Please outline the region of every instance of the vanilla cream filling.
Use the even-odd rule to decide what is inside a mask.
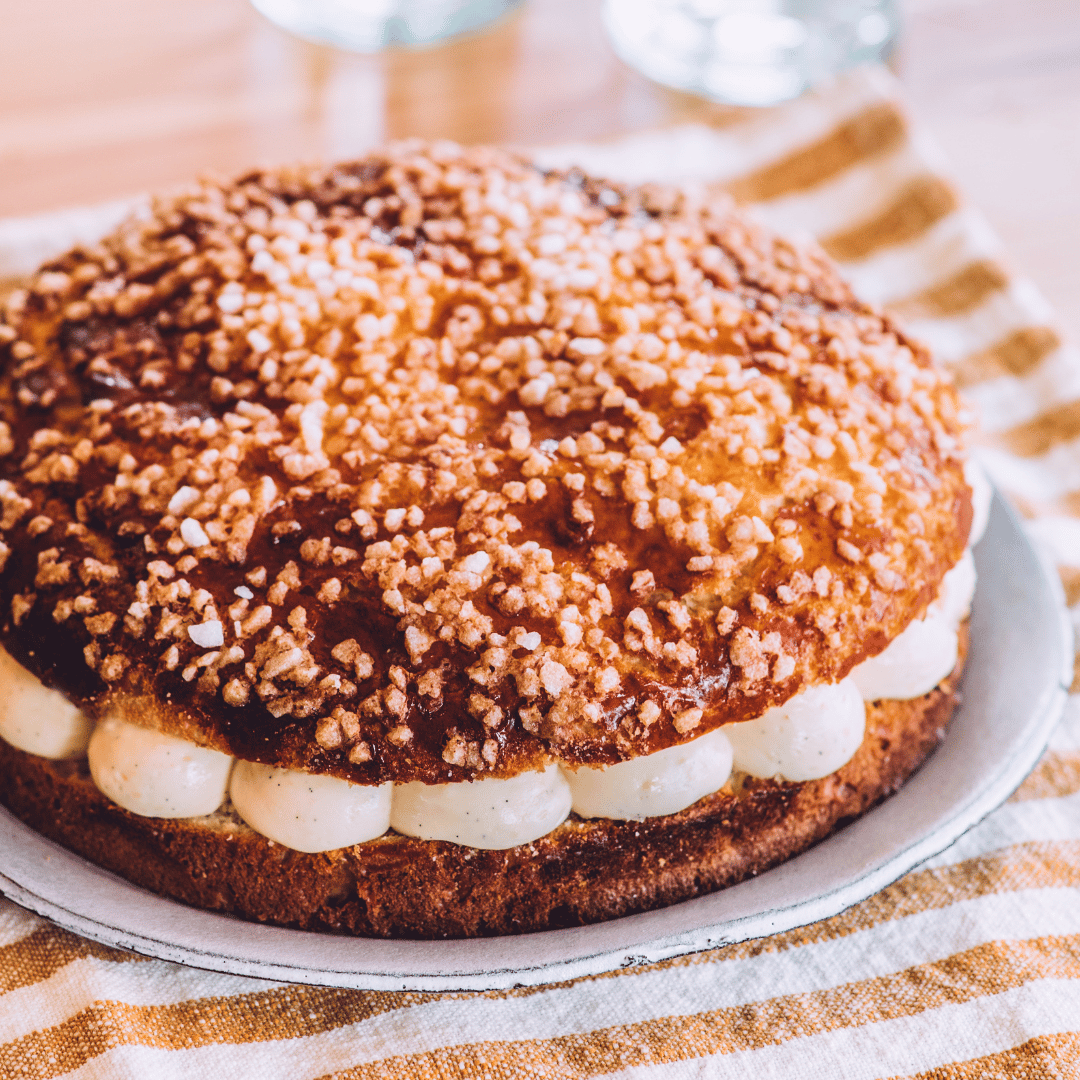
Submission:
[[[973,518],[968,539],[968,548],[974,546],[983,536],[988,524],[993,492],[991,484],[984,470],[972,457],[965,462],[964,471],[965,480],[972,489]]]
[[[201,816],[215,812],[223,802],[233,760],[229,755],[147,728],[111,718],[98,723],[89,741],[87,753],[91,776],[101,792],[123,808],[141,816],[160,818],[181,818]]]
[[[284,769],[247,761],[236,761],[228,791],[235,809],[247,824],[264,836],[294,850],[316,852],[346,847],[373,839],[385,833],[391,824],[391,799],[394,786],[391,782],[376,786],[354,784],[340,778]]]
[[[860,664],[842,682],[812,687],[753,720],[727,726],[657,753],[602,768],[554,766],[508,778],[436,785],[387,783],[373,788],[337,778],[246,762],[112,717],[94,726],[72,705],[0,649],[0,738],[24,751],[55,759],[88,755],[92,779],[105,796],[132,813],[153,817],[193,817],[215,812],[229,793],[235,810],[255,831],[284,846],[304,852],[331,850],[374,839],[391,828],[404,835],[488,849],[504,849],[533,841],[555,829],[573,809],[580,817],[638,820],[675,813],[725,786],[733,768],[756,776],[801,781],[827,776],[850,760],[864,737],[865,701],[918,698],[938,684],[956,665],[959,624],[968,616],[975,585],[975,565],[969,550],[945,576],[937,600],[880,654]],[[990,490],[980,470],[967,477],[975,493],[974,543],[985,526]]]
[[[571,790],[566,778],[557,766],[548,766],[545,770],[525,772],[507,779],[489,778],[469,782],[433,785],[414,782],[395,785],[389,825],[401,834],[427,840],[444,840],[471,847],[493,850],[514,847],[544,836],[565,820],[571,809]]]
[[[732,726],[707,733],[688,743],[678,745],[644,756],[601,768],[584,767],[564,771],[572,797],[572,808],[580,817],[639,820],[678,812],[721,788],[730,776],[732,765],[732,745],[728,737]]]
[[[725,727],[733,749],[735,768],[756,777],[778,777],[792,781],[807,781],[827,776],[850,760],[862,742],[865,725],[865,705],[859,690],[848,677],[836,684],[823,684],[811,687],[753,720]]]
[[[959,626],[969,613],[976,581],[974,561],[968,550],[962,559],[946,574],[938,597],[922,619],[914,621],[880,653],[854,668],[850,676],[865,701],[889,699],[908,700],[927,694],[951,672],[958,659]]]
[[[928,608],[927,616],[940,618],[956,629],[970,614],[977,581],[977,574],[971,550],[966,550],[960,561],[944,576],[937,598]]]
[[[0,738],[20,750],[43,757],[56,760],[81,757],[86,751],[93,725],[78,708],[57,692],[48,688],[4,650],[0,648]]]

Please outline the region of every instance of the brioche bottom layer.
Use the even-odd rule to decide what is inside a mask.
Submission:
[[[547,836],[516,849],[489,851],[389,834],[361,845],[314,855],[288,850],[253,832],[227,809],[205,818],[174,820],[141,818],[113,805],[92,785],[83,762],[53,762],[0,743],[0,799],[16,816],[47,837],[140,886],[195,906],[285,926],[387,938],[424,939],[501,935],[580,925],[654,909],[720,889],[767,870],[818,842],[896,790],[940,742],[959,699],[954,691],[968,645],[963,627],[960,660],[951,675],[926,696],[908,701],[882,701],[868,705],[866,737],[853,758],[838,771],[817,781],[790,783],[748,777],[674,815],[634,822],[570,818]]]

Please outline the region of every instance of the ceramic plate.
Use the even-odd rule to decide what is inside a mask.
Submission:
[[[511,937],[431,942],[361,939],[263,926],[191,908],[146,892],[42,838],[0,807],[0,890],[14,901],[85,937],[154,957],[213,970],[277,980],[367,989],[440,991],[493,989],[570,979],[650,962],[791,929],[834,915],[869,896],[946,847],[1006,799],[1037,762],[1065,703],[1072,665],[1071,631],[1055,574],[1045,566],[1026,539],[1014,514],[995,498],[988,532],[975,551],[979,581],[972,614],[970,653],[961,688],[964,699],[942,745],[900,791],[876,809],[812,849],[769,872],[725,890],[660,910],[591,926]]]

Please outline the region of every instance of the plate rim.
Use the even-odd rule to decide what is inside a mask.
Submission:
[[[151,957],[211,971],[273,981],[372,990],[439,992],[509,989],[593,976],[622,968],[639,966],[797,928],[836,915],[875,893],[948,847],[1005,801],[1037,764],[1067,702],[1072,674],[1072,628],[1058,575],[1023,529],[1017,513],[996,493],[992,513],[1007,529],[1033,559],[1039,582],[1052,595],[1062,664],[1056,685],[1047,684],[1023,726],[1027,736],[1020,753],[1006,759],[932,830],[916,837],[860,874],[812,896],[721,921],[708,921],[670,933],[648,934],[651,923],[662,923],[667,912],[685,912],[717,892],[655,910],[587,926],[493,939],[463,939],[459,941],[394,941],[332,935],[252,923],[226,914],[196,909],[149,892],[100,868],[31,829],[0,805],[0,828],[48,858],[58,855],[131,898],[141,897],[146,905],[167,905],[210,927],[248,930],[246,937],[265,941],[303,939],[308,943],[371,943],[402,958],[395,964],[382,963],[381,970],[352,965],[306,965],[282,959],[256,959],[153,937],[40,895],[9,873],[0,848],[0,892],[15,903],[82,937]],[[467,953],[477,940],[498,942],[504,949],[515,942],[540,943],[553,934],[563,943],[581,937],[587,946],[557,960],[435,973],[415,971],[415,958],[425,951]],[[589,938],[617,939],[614,945],[587,948]],[[619,944],[619,930],[630,930],[631,942]],[[767,874],[797,862],[810,848]],[[645,940],[638,941],[634,929],[645,931]],[[871,820],[879,806],[858,820]]]

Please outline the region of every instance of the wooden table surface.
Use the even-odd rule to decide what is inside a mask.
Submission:
[[[257,163],[350,156],[386,139],[410,135],[531,144],[601,137],[690,117],[726,119],[727,110],[658,88],[617,60],[604,38],[597,0],[529,0],[515,14],[481,35],[424,51],[359,57],[299,41],[272,26],[241,0],[0,0],[0,216],[24,214],[118,197],[180,181],[207,170],[228,174]],[[945,152],[961,185],[986,212],[1006,243],[1016,269],[1034,279],[1057,308],[1067,335],[1080,341],[1080,198],[1080,7],[1075,0],[908,0],[906,33],[896,62],[915,115]]]

